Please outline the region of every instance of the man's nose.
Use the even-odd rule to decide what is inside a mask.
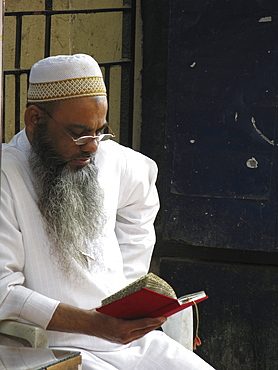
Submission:
[[[91,140],[87,143],[81,146],[80,147],[83,152],[87,152],[94,153],[97,151],[99,144],[98,140],[97,139],[93,139]]]

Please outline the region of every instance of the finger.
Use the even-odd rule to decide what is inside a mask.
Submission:
[[[131,325],[135,328],[132,330],[138,330],[147,328],[158,327],[162,325],[167,319],[166,317],[159,317],[157,318],[153,318],[139,319],[130,321],[128,322],[133,324]]]
[[[127,344],[137,339],[139,339],[147,334],[152,331],[158,328],[157,326],[153,326],[155,327],[150,327],[143,329],[134,330],[128,338],[126,338],[126,342],[125,340],[124,344]]]

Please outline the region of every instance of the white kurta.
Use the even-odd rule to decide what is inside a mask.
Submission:
[[[12,319],[32,323],[46,328],[59,302],[86,309],[92,309],[100,305],[101,300],[147,272],[149,265],[155,239],[153,224],[158,208],[158,198],[155,186],[157,167],[153,161],[139,153],[111,141],[101,142],[96,155],[96,163],[99,169],[99,182],[105,193],[105,201],[104,208],[108,218],[102,237],[96,242],[104,254],[98,259],[100,263],[95,263],[94,246],[87,257],[88,269],[79,271],[79,279],[69,279],[63,275],[49,254],[49,240],[44,230],[40,214],[36,204],[36,197],[27,158],[30,150],[30,146],[24,130],[13,138],[9,144],[4,144],[2,154],[0,241],[0,319]],[[121,354],[132,347],[139,348],[136,340],[131,346],[122,346],[94,337],[78,334],[54,332],[48,332],[50,346],[84,349],[93,353],[115,353],[118,360],[125,361]],[[152,333],[141,340],[141,344],[152,336],[161,335],[161,333]],[[123,361],[123,369],[135,368],[133,362],[128,368]],[[101,359],[96,361],[101,361],[100,369],[105,369]]]

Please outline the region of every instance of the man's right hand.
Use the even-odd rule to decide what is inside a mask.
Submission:
[[[85,310],[59,303],[47,328],[49,330],[83,334],[94,336],[116,343],[122,344],[126,344],[142,337],[149,332],[160,327],[166,320],[165,317],[139,319],[133,320],[128,320],[118,319],[98,312],[94,310]]]
[[[92,312],[92,335],[108,340],[108,341],[122,344],[126,344],[131,342],[136,339],[140,338],[149,332],[160,327],[166,320],[166,317],[151,318],[147,318],[132,320],[128,320],[118,319],[98,312],[94,310]]]

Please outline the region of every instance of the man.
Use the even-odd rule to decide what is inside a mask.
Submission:
[[[35,324],[47,329],[50,347],[76,349],[82,351],[83,369],[212,369],[207,364],[192,352],[188,351],[159,331],[153,331],[165,321],[164,317],[128,321],[116,319],[95,311],[102,299],[120,289],[148,271],[154,240],[153,222],[158,209],[158,200],[155,184],[157,168],[153,161],[130,149],[123,147],[111,140],[104,140],[114,135],[102,133],[106,126],[107,100],[105,87],[100,69],[94,59],[87,55],[49,57],[38,62],[31,69],[27,108],[25,114],[25,129],[15,136],[10,143],[3,146],[0,263],[0,319],[12,319]]]

